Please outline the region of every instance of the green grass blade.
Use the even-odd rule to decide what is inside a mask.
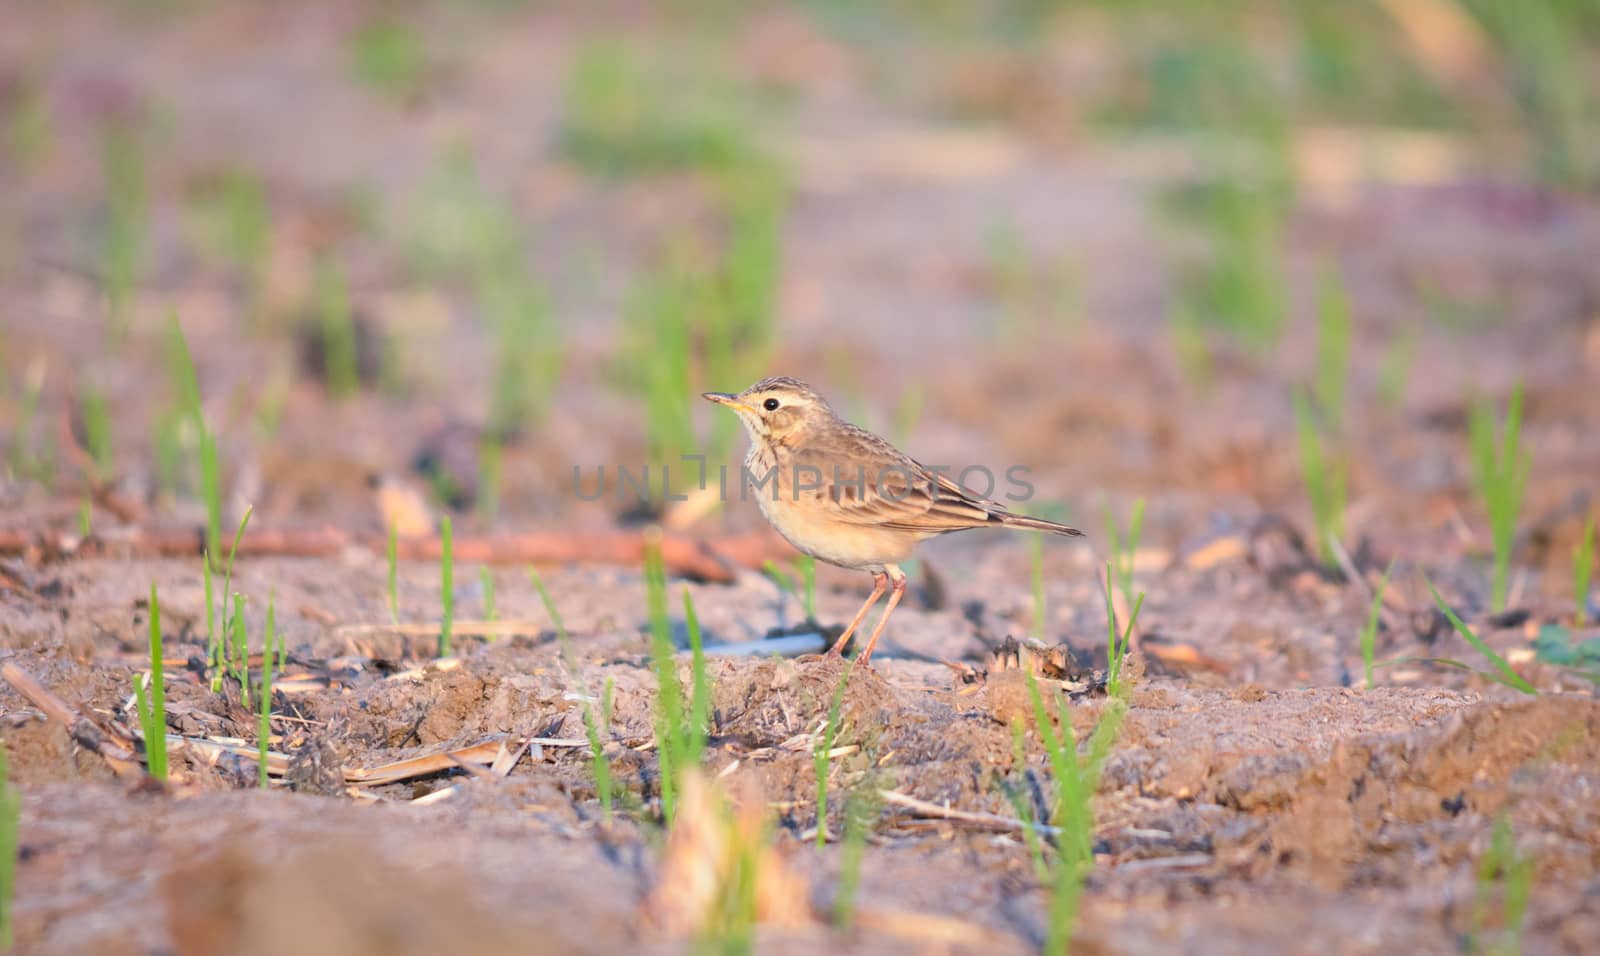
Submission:
[[[647,542],[645,552],[645,580],[648,615],[650,624],[652,664],[657,677],[656,720],[658,771],[663,817],[669,824],[676,814],[677,778],[684,749],[683,695],[676,671],[670,621],[667,614],[665,573],[657,537]]]
[[[1575,616],[1575,624],[1579,627],[1585,626],[1588,618],[1588,601],[1596,544],[1596,525],[1593,516],[1587,518],[1579,541],[1574,550],[1573,565]]]
[[[1345,499],[1345,473],[1343,463],[1332,458],[1318,430],[1312,410],[1303,392],[1297,389],[1294,393],[1293,400],[1303,477],[1311,510],[1320,554],[1325,564],[1332,565],[1336,561],[1332,541],[1342,536]]]
[[[1120,697],[1124,689],[1121,678],[1123,664],[1131,644],[1131,638],[1146,595],[1141,592],[1133,602],[1127,626],[1119,628],[1115,613],[1111,588],[1113,572],[1110,562],[1105,565],[1104,596],[1108,632],[1107,645],[1108,668],[1107,673],[1107,692],[1112,698]]]
[[[487,566],[479,566],[480,589],[482,593],[483,611],[485,620],[490,621],[497,620],[497,615],[494,580],[492,574]]]
[[[833,691],[824,728],[813,748],[814,773],[816,778],[817,829],[816,844],[819,849],[826,844],[827,833],[828,782],[831,766],[831,754],[840,729],[843,700],[854,665],[853,658]]]
[[[248,710],[251,700],[248,667],[248,644],[247,627],[244,612],[246,600],[246,595],[235,593],[233,604],[234,610],[230,620],[229,633],[231,640],[231,670],[240,687],[241,702]]]
[[[1385,571],[1375,592],[1370,606],[1368,619],[1359,636],[1359,641],[1364,667],[1365,685],[1369,690],[1375,686],[1374,675],[1375,666],[1374,661],[1376,636],[1383,599],[1395,562],[1391,560]]]
[[[600,801],[604,818],[608,820],[612,817],[613,799],[613,784],[608,759],[604,752],[601,726],[590,703],[586,698],[582,716],[591,756],[592,773],[595,779],[597,795]],[[614,682],[608,676],[602,698],[601,712],[609,712],[609,701],[613,692]],[[609,735],[609,718],[604,732]]]
[[[808,621],[816,621],[816,560],[807,554],[796,559],[796,564],[800,571],[803,584],[803,605]]]
[[[1316,395],[1319,407],[1336,432],[1346,419],[1346,399],[1351,337],[1351,319],[1348,298],[1343,281],[1336,268],[1325,272],[1318,293],[1318,329]]]
[[[225,670],[232,666],[237,670],[238,666],[232,664],[232,654],[227,639],[233,632],[227,617],[227,609],[231,593],[231,583],[234,566],[238,549],[247,525],[253,513],[253,505],[247,507],[232,541],[224,569],[225,578],[222,593],[224,630],[218,636],[220,651],[216,665],[221,670]],[[204,573],[209,588],[210,575],[209,566]],[[220,683],[214,679],[214,692],[220,691]],[[210,611],[208,590],[208,616]],[[244,699],[248,700],[247,688]]]
[[[1437,606],[1447,617],[1457,632],[1472,646],[1491,663],[1495,672],[1486,674],[1491,679],[1529,695],[1537,695],[1537,689],[1511,667],[1503,657],[1490,648],[1467,626],[1443,600],[1430,580],[1424,577]]]
[[[1024,822],[1021,832],[1035,871],[1036,878],[1042,883],[1049,880],[1049,870],[1044,855],[1040,836],[1033,824],[1037,823],[1034,803],[1030,798],[1026,788],[1027,770],[1024,727],[1020,720],[1012,720],[1011,727],[1013,738],[1013,764],[1024,776],[1024,786],[1007,787],[1008,799],[1019,819]]]
[[[1064,746],[1062,740],[1057,736],[1051,717],[1046,708],[1032,669],[1028,667],[1025,674],[1034,716],[1035,726],[1051,764],[1053,775],[1058,783],[1058,793],[1052,809],[1051,824],[1059,826],[1062,803],[1059,792],[1061,783],[1074,775],[1076,768],[1075,745],[1071,744]],[[1070,724],[1063,728],[1063,733],[1071,740]],[[1069,749],[1074,750],[1072,754],[1067,753]]]
[[[148,696],[148,720],[144,728],[148,772],[157,779],[166,780],[168,771],[166,737],[166,717],[162,636],[159,601],[156,586],[152,583],[149,604],[150,690]],[[139,703],[141,719],[146,715],[146,703],[141,693]]]
[[[215,605],[211,556],[212,552],[203,552],[203,562],[202,571],[206,617],[207,651],[208,666],[211,676],[211,690],[213,694],[220,693],[223,675],[224,649],[218,629]]]
[[[775,561],[768,559],[763,564],[763,572],[778,586],[781,591],[798,596],[793,578]]]
[[[698,765],[703,754],[712,700],[710,682],[703,647],[702,632],[690,593],[686,587],[683,592],[686,629],[691,651],[691,696],[689,718],[685,731],[687,744],[684,765]]]
[[[274,644],[281,648],[282,637],[276,634],[275,605],[275,595],[269,592],[265,626],[258,731],[258,785],[261,790],[269,787],[268,760],[271,731],[272,688],[274,665]]]
[[[1047,611],[1044,568],[1044,549],[1043,536],[1035,534],[1029,537],[1030,549],[1031,581],[1033,608],[1032,625],[1031,629],[1033,638],[1043,641],[1045,635]]]
[[[855,905],[860,879],[861,866],[869,825],[875,813],[876,801],[862,794],[857,794],[847,801],[845,814],[846,818],[838,889],[834,900],[833,917],[836,925],[847,929],[853,924]]]
[[[596,713],[562,617],[537,570],[529,566],[527,573],[541,600],[556,630],[557,637],[567,668],[576,678],[583,701],[582,718],[589,749],[593,775],[604,818],[608,821],[612,815],[614,800],[614,785],[608,759],[604,752],[603,735],[609,735],[611,706],[614,684],[611,678],[606,679],[600,702],[600,714]]]
[[[440,572],[442,613],[437,652],[439,657],[446,657],[452,654],[452,630],[455,612],[454,597],[453,532],[451,518],[447,515],[441,519],[441,539]]]
[[[1511,554],[1515,541],[1516,524],[1521,507],[1531,466],[1531,458],[1521,447],[1521,426],[1523,414],[1523,387],[1519,384],[1514,388],[1508,404],[1503,429],[1497,437],[1494,411],[1484,402],[1475,403],[1469,416],[1469,443],[1473,460],[1474,480],[1488,516],[1494,550],[1492,572],[1492,606],[1496,611],[1504,609],[1508,592]]]
[[[564,624],[563,620],[542,579],[536,569],[529,567],[527,572],[555,628],[560,642],[564,645],[568,645],[570,641],[570,636]]]
[[[9,781],[7,754],[4,747],[0,747],[0,950],[9,950],[13,943],[13,913],[16,865],[19,857],[19,827],[21,807],[20,793]]]
[[[386,550],[387,568],[387,590],[388,602],[392,621],[398,622],[398,537],[397,526],[391,524],[388,529]]]

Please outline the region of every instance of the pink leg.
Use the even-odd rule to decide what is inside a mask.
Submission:
[[[874,589],[841,636],[830,649],[828,653],[834,656],[841,656],[844,649],[852,635],[857,629],[872,606],[881,598],[888,586],[887,575],[882,572],[873,573]]]
[[[860,663],[865,664],[869,662],[876,644],[885,627],[886,623],[903,596],[907,585],[907,578],[898,568],[891,566],[892,580],[892,590],[886,607],[858,659]]]

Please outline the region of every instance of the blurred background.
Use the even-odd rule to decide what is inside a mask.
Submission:
[[[605,526],[641,514],[633,501],[578,501],[573,470],[672,461],[686,451],[736,463],[744,451],[735,421],[697,398],[782,373],[810,380],[845,414],[931,462],[1031,467],[1039,511],[1090,522],[1149,497],[1149,534],[1172,543],[1281,511],[1299,528],[1425,552],[1488,541],[1472,500],[1468,418],[1522,395],[1533,464],[1525,561],[1565,560],[1600,459],[1589,437],[1600,416],[1600,215],[1600,5],[1588,0],[1349,0],[1339,4],[1171,1],[496,3],[5,2],[0,40],[0,516],[9,527],[201,523],[214,488],[230,528],[249,501],[260,525],[331,523],[368,532],[395,520],[374,486],[422,503],[419,530],[447,511],[468,528]],[[736,505],[701,521],[754,524],[756,509]]]

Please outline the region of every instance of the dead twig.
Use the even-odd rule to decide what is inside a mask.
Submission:
[[[919,799],[897,791],[884,789],[878,792],[884,801],[910,810],[919,815],[965,825],[973,828],[1006,832],[1019,832],[1026,828],[1042,834],[1056,835],[1061,832],[1059,828],[1051,826],[993,814],[955,809]]]
[[[486,564],[562,564],[573,563],[637,565],[643,562],[647,537],[644,531],[614,531],[606,532],[547,532],[454,538],[452,550],[457,561]],[[199,557],[204,549],[204,530],[195,527],[167,528],[132,527],[112,529],[83,538],[60,530],[0,529],[0,554],[38,553],[84,557],[102,556]],[[668,534],[659,537],[663,563],[670,572],[706,581],[728,583],[734,580],[736,568],[760,569],[769,560],[792,556],[792,549],[770,530],[710,539]],[[249,528],[239,542],[238,556],[330,557],[356,546],[382,555],[388,545],[386,537],[353,534],[332,526],[291,529]],[[404,560],[438,561],[441,551],[440,538],[401,538],[397,543],[398,556]]]
[[[261,756],[256,746],[204,738],[196,738],[173,734],[167,734],[169,753],[176,754],[186,750],[202,755],[212,766],[223,755],[233,756],[255,764]],[[270,776],[280,777],[287,773],[291,757],[282,753],[269,751],[267,755],[268,772]]]
[[[0,664],[0,676],[33,705],[50,719],[62,725],[78,744],[102,756],[119,776],[126,776],[142,773],[134,742],[108,731],[86,716],[74,710],[63,700],[14,663]]]

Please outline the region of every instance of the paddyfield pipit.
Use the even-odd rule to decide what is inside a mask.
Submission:
[[[888,619],[903,596],[907,581],[898,563],[907,560],[921,540],[974,527],[1012,527],[1079,537],[1079,530],[1045,520],[1015,514],[912,459],[881,438],[839,418],[827,402],[810,386],[789,377],[766,378],[737,394],[707,392],[702,397],[735,410],[752,440],[742,480],[750,483],[766,519],[800,552],[840,567],[871,572],[875,588],[828,653],[838,656],[874,604],[889,590],[889,601],[860,654],[860,662],[867,663]]]

